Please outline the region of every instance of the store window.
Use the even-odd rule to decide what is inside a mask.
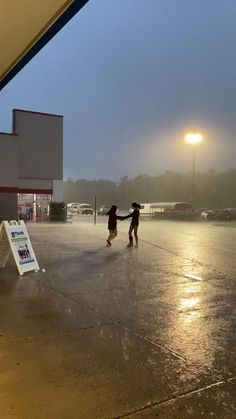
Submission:
[[[43,194],[23,193],[19,193],[18,196],[18,218],[27,221],[46,221],[48,218],[48,213],[49,203],[51,202],[52,196],[49,194]]]

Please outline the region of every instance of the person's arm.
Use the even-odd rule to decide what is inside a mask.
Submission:
[[[133,214],[133,213],[130,214],[126,216],[123,216],[122,219],[124,220],[125,219],[132,218]]]

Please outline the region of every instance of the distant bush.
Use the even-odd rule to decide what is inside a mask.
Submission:
[[[49,220],[53,222],[56,221],[60,221],[65,222],[67,218],[67,207],[66,203],[62,202],[51,202],[49,206]]]
[[[93,204],[95,195],[97,198],[97,205],[100,206],[105,204],[109,206],[115,204],[121,209],[129,209],[131,202],[139,202],[143,203],[154,202],[181,201],[191,201],[192,193],[192,173],[176,173],[170,170],[157,176],[139,175],[132,179],[125,176],[118,182],[114,182],[106,180],[96,180],[90,181],[83,179],[75,180],[69,179],[64,182],[64,200],[67,202],[85,202]],[[218,173],[213,170],[204,173],[196,172],[195,183],[195,194],[196,208],[236,208],[236,169],[229,169],[229,171]]]

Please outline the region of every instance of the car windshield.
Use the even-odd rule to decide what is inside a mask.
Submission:
[[[90,205],[84,204],[79,206],[81,208],[91,208]]]

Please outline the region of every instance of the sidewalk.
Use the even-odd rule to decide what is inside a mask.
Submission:
[[[76,224],[36,224],[27,226],[39,265],[46,271],[32,272],[19,277],[12,260],[0,273],[0,393],[1,419],[74,419],[147,418],[196,419],[203,418],[232,419],[236,416],[235,279],[210,271],[208,265],[200,265],[201,280],[186,273],[191,271],[192,261],[172,251],[141,241],[139,248],[125,249],[127,238],[122,232],[111,248],[105,248],[104,225],[98,225],[95,229],[87,223]]]

